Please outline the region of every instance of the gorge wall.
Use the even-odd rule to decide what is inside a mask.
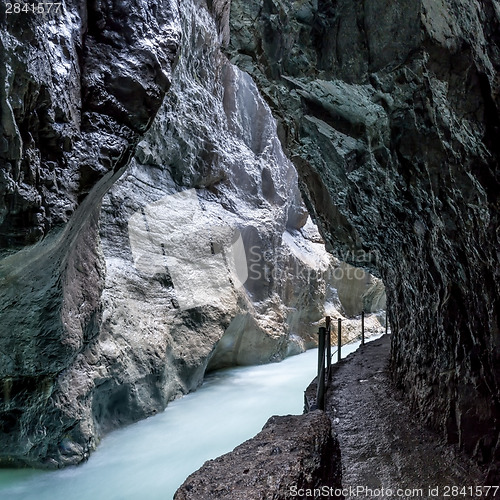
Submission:
[[[122,173],[140,139],[158,110],[171,81],[171,73],[180,42],[180,24],[177,3],[164,0],[154,20],[149,14],[157,2],[130,2],[134,22],[123,28],[128,11],[106,2],[67,2],[47,16],[32,13],[6,14],[6,4],[2,4],[0,37],[1,47],[1,95],[0,242],[2,259],[0,263],[1,326],[0,345],[1,411],[1,463],[12,464],[52,465],[83,458],[95,442],[79,420],[86,401],[71,400],[72,392],[65,392],[67,370],[98,334],[101,317],[100,294],[104,286],[105,266],[98,242],[99,205],[103,195]],[[82,375],[73,385],[85,385],[87,379]]]
[[[382,307],[379,281],[365,274],[356,288],[343,281],[343,268],[328,252],[302,201],[295,168],[282,151],[274,119],[251,78],[231,64],[221,52],[216,25],[202,1],[136,1],[117,4],[111,1],[65,2],[59,11],[44,16],[27,12],[1,15],[2,60],[0,162],[0,465],[57,467],[84,461],[106,431],[163,410],[170,400],[198,387],[206,371],[226,366],[277,361],[315,344],[316,323],[324,314],[325,301],[349,315]]]
[[[157,412],[171,399],[198,386],[206,369],[279,359],[311,343],[310,323],[322,317],[331,260],[324,252],[295,186],[297,175],[304,201],[317,224],[329,251],[384,278],[393,335],[392,364],[393,376],[423,420],[490,468],[490,481],[498,480],[499,444],[499,179],[498,175],[500,6],[496,0],[347,1],[215,0],[209,2],[219,30],[200,1],[149,0],[68,2],[48,16],[0,13],[1,74],[0,193],[0,464],[56,467],[84,460],[106,430]],[[381,304],[377,283],[365,300]],[[224,42],[233,66],[218,47]]]
[[[499,224],[499,126],[500,4],[495,0],[464,2],[460,0],[376,1],[367,2],[298,0],[234,0],[212,2],[225,37],[232,62],[252,75],[278,120],[279,137],[298,171],[305,202],[318,225],[330,251],[353,264],[376,270],[386,285],[392,334],[392,370],[396,383],[403,388],[413,408],[423,420],[484,464],[490,464],[490,480],[498,482],[500,395],[499,322],[500,309]]]

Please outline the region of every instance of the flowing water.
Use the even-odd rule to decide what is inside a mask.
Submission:
[[[299,414],[303,412],[303,391],[314,377],[317,364],[317,348],[274,364],[229,369],[209,375],[199,390],[169,404],[164,412],[114,432],[105,437],[86,463],[56,471],[41,471],[26,469],[0,469],[0,500],[168,500],[188,475],[197,469],[207,460],[227,452],[259,431],[271,415]],[[358,348],[359,342],[342,347],[343,357]]]

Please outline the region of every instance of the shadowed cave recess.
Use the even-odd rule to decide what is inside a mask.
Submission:
[[[499,316],[500,312],[499,225],[499,4],[494,0],[412,0],[367,2],[304,0],[193,0],[67,1],[48,15],[0,13],[0,107],[0,465],[58,467],[83,461],[108,430],[161,411],[171,399],[198,387],[207,369],[279,360],[314,344],[315,323],[324,315],[338,259],[363,268],[384,281],[392,335],[391,374],[418,418],[489,470],[489,485],[499,482]],[[380,284],[374,276],[362,307],[374,312],[380,306]],[[249,264],[245,275],[233,257],[240,242]],[[211,288],[196,296],[200,265]]]

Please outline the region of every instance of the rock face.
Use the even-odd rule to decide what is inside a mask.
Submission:
[[[0,94],[1,118],[0,131],[0,300],[1,304],[0,361],[1,396],[0,407],[1,463],[53,464],[81,460],[94,442],[80,428],[77,415],[64,410],[71,395],[65,392],[64,373],[98,333],[101,312],[100,295],[104,285],[104,263],[98,236],[99,205],[102,196],[123,171],[138,142],[158,110],[168,87],[180,39],[180,25],[177,3],[165,0],[156,11],[157,2],[138,0],[115,9],[110,2],[66,2],[59,11],[46,16],[26,13],[7,15],[2,13],[0,36],[2,60]],[[124,30],[124,20],[132,12],[134,23]],[[155,9],[157,16],[148,15]]]
[[[0,159],[2,163],[0,214],[0,241],[2,256],[41,240],[53,228],[66,224],[75,210],[97,183],[110,185],[110,177],[126,164],[140,138],[151,123],[170,84],[172,65],[176,56],[180,40],[179,12],[175,1],[163,0],[154,18],[147,14],[158,4],[143,0],[136,0],[115,8],[111,2],[67,2],[61,9],[46,16],[27,13],[4,15],[1,28],[2,68],[2,86],[0,97],[2,108]],[[103,191],[91,193],[96,201]]]
[[[331,424],[325,413],[317,411],[303,415],[274,416],[270,418],[261,432],[232,451],[214,460],[209,460],[197,471],[189,476],[174,496],[174,500],[204,500],[228,498],[232,500],[248,500],[253,499],[278,500],[287,498],[313,496],[306,494],[307,490],[319,490],[326,497],[325,491],[333,493],[328,498],[341,498],[335,495],[335,490],[341,489],[340,452],[336,438],[332,437]]]
[[[27,14],[9,18],[1,33],[3,54],[1,178],[0,183],[0,281],[0,465],[62,466],[83,461],[106,431],[162,410],[171,399],[198,387],[206,371],[226,366],[277,361],[315,344],[314,334],[332,285],[332,261],[301,199],[294,166],[285,156],[276,133],[276,123],[251,78],[233,66],[221,52],[219,41],[227,38],[225,31],[219,31],[202,1],[152,3],[144,0],[117,4],[113,2],[66,3],[61,12],[47,18]],[[228,19],[228,2],[215,2],[222,24]]]
[[[232,61],[252,75],[279,120],[280,138],[299,173],[303,193],[329,249],[348,262],[375,270],[385,281],[392,332],[392,371],[395,381],[405,389],[412,407],[427,422],[482,463],[491,464],[490,481],[498,480],[500,403],[499,320],[500,309],[499,226],[499,51],[500,9],[496,1],[424,0],[396,2],[338,2],[232,0],[230,21]]]
[[[274,119],[249,76],[232,66],[220,52],[215,24],[208,11],[195,2],[184,2],[180,10],[183,44],[168,95],[153,124],[140,143],[127,171],[103,199],[100,221],[100,239],[106,273],[101,301],[102,317],[98,335],[90,350],[83,352],[67,374],[69,388],[84,374],[87,382],[71,399],[88,401],[85,420],[92,422],[91,433],[98,435],[111,428],[162,410],[171,399],[195,389],[202,381],[205,371],[223,367],[277,361],[312,344],[315,327],[310,325],[324,314],[325,288],[330,259],[312,226],[302,231],[309,217],[300,197],[295,169],[282,153]]]
[[[382,280],[373,276],[368,272],[362,269],[334,259],[334,267],[327,282],[338,298],[337,309],[341,309],[347,317],[360,315],[362,311],[369,313],[386,309],[386,298],[385,289]]]

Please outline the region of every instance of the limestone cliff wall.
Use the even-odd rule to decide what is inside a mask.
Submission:
[[[207,369],[277,361],[314,343],[315,323],[324,313],[325,279],[331,261],[315,231],[308,226],[313,235],[301,230],[309,218],[298,189],[296,170],[283,153],[276,132],[276,122],[250,77],[231,65],[220,51],[216,26],[209,12],[196,2],[184,2],[180,9],[183,42],[170,91],[151,128],[140,143],[127,171],[104,198],[100,218],[100,238],[106,273],[101,301],[103,313],[99,336],[67,373],[68,385],[84,374],[89,381],[73,399],[91,401],[88,418],[96,424],[95,434],[163,409],[170,399],[194,390],[200,384]],[[118,408],[114,400],[124,401]]]
[[[219,49],[224,39],[202,1],[136,2],[66,2],[59,11],[46,17],[25,13],[1,17],[2,64],[0,158],[0,464],[56,467],[83,461],[106,431],[162,410],[171,399],[198,387],[206,370],[231,365],[276,361],[314,344],[315,323],[323,316],[332,261],[302,202],[294,166],[282,152],[275,121],[251,78],[231,64]],[[221,19],[228,19],[227,4],[222,4]]]
[[[0,377],[2,381],[0,404],[1,462],[9,464],[22,463],[51,465],[84,457],[94,442],[79,426],[78,413],[66,412],[67,399],[71,397],[62,380],[67,369],[98,333],[101,312],[100,295],[104,285],[105,268],[98,235],[99,205],[103,195],[120,175],[161,104],[168,87],[180,40],[180,23],[177,3],[164,0],[153,18],[149,14],[158,3],[138,0],[115,9],[111,2],[64,2],[59,10],[45,16],[31,13],[7,14],[4,4],[0,16],[1,91],[0,156],[0,297]],[[133,11],[133,23],[124,22]]]
[[[382,277],[387,288],[389,315],[393,334],[392,369],[395,381],[404,389],[413,408],[429,424],[480,461],[491,465],[491,480],[498,480],[499,445],[499,347],[500,279],[498,262],[499,234],[499,40],[500,7],[497,1],[426,0],[353,2],[232,0],[230,14],[230,43],[228,49],[234,63],[251,74],[279,120],[280,139],[298,169],[303,194],[330,250],[351,263],[372,269]]]

